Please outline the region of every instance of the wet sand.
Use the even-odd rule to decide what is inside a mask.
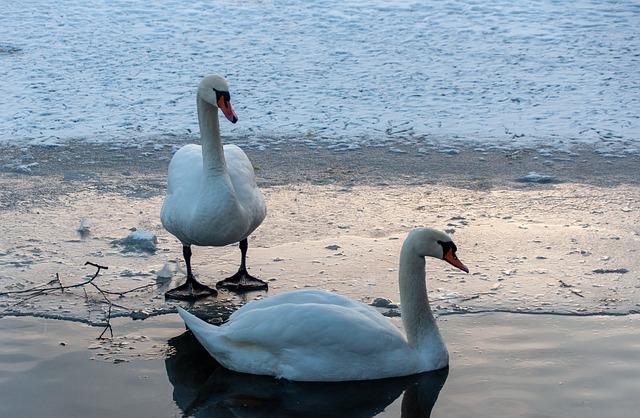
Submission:
[[[337,417],[426,417],[433,406],[432,417],[558,416],[571,417],[629,417],[636,413],[640,368],[637,351],[640,347],[637,316],[580,318],[563,316],[490,313],[441,317],[439,324],[451,354],[450,370],[420,377],[343,385],[301,385],[230,373],[223,370],[205,353],[175,314],[141,321],[119,319],[113,323],[119,337],[112,342],[99,343],[94,339],[100,330],[82,324],[34,318],[2,318],[0,324],[0,405],[0,415],[30,417],[169,417],[186,416],[207,417],[246,416],[273,417],[314,416]]]

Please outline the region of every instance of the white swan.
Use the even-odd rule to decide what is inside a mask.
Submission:
[[[289,292],[249,303],[232,314],[227,323],[220,326],[211,325],[178,307],[178,311],[187,326],[211,355],[226,368],[240,372],[278,377],[296,381],[333,381],[364,380],[403,376],[442,368],[448,365],[448,353],[429,305],[425,280],[425,256],[443,259],[463,271],[469,271],[456,256],[456,247],[449,236],[442,232],[427,228],[417,228],[410,233],[403,244],[400,256],[399,281],[402,316],[406,336],[374,308],[342,296],[318,290],[306,290]]]
[[[167,194],[161,212],[161,220],[164,227],[182,242],[183,252],[187,267],[187,283],[166,293],[166,298],[189,299],[218,294],[216,290],[201,284],[195,280],[191,268],[191,245],[206,246],[223,246],[240,241],[241,257],[240,268],[235,275],[217,283],[218,287],[241,289],[267,288],[266,283],[249,275],[246,268],[247,237],[259,226],[266,216],[266,206],[263,197],[256,184],[253,166],[244,152],[237,145],[222,145],[219,130],[218,108],[233,123],[237,123],[237,117],[231,105],[228,84],[222,76],[214,75],[203,78],[197,90],[197,106],[202,145],[189,144],[177,151],[169,165]]]

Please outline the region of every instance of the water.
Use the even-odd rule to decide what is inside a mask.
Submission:
[[[611,318],[595,317],[585,318],[504,314],[484,315],[454,315],[438,322],[451,354],[451,369],[414,377],[368,382],[329,384],[302,384],[234,373],[222,369],[184,328],[176,314],[142,321],[115,321],[114,326],[118,337],[112,342],[96,342],[97,329],[67,322],[29,318],[0,318],[0,338],[8,343],[0,345],[0,412],[1,416],[50,417],[92,416],[109,417],[186,417],[376,417],[380,418],[473,417],[628,417],[636,415],[640,365],[637,354],[640,341],[637,316]]]
[[[249,146],[270,145],[284,139],[311,143],[324,142],[339,150],[364,144],[372,145],[476,142],[522,146],[544,143],[559,147],[589,142],[601,149],[637,153],[640,140],[640,58],[640,6],[634,1],[441,1],[283,1],[215,2],[163,0],[158,2],[38,1],[21,4],[4,1],[2,6],[0,48],[0,142],[63,143],[71,139],[117,142],[137,141],[158,136],[197,133],[194,92],[200,77],[213,72],[228,76],[240,124],[223,126],[224,133]]]

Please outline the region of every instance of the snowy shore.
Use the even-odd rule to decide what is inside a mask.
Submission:
[[[467,276],[444,265],[433,261],[428,266],[430,296],[438,313],[502,311],[582,315],[631,313],[640,310],[638,276],[640,180],[637,157],[607,158],[586,149],[547,165],[534,152],[490,151],[483,153],[468,148],[455,155],[433,151],[423,157],[371,148],[346,153],[292,146],[286,152],[249,150],[269,206],[268,218],[250,239],[249,265],[253,273],[270,281],[270,294],[310,286],[334,290],[369,303],[379,296],[397,301],[397,255],[404,236],[412,227],[426,225],[450,230],[458,246],[460,256],[472,272]],[[124,152],[100,145],[71,147],[4,149],[0,175],[0,289],[17,290],[49,282],[57,272],[65,284],[74,283],[95,272],[84,264],[86,260],[110,267],[98,279],[105,289],[121,291],[148,284],[152,287],[119,299],[114,314],[143,318],[172,311],[174,306],[164,300],[163,293],[170,284],[182,281],[185,275],[176,262],[180,259],[180,244],[160,226],[159,215],[171,147],[133,147]],[[80,291],[38,297],[17,305],[17,297],[0,297],[2,315],[35,315],[101,323],[107,307],[93,303]],[[194,268],[204,282],[214,282],[236,269],[240,251],[232,246],[223,248],[194,248]],[[211,316],[223,315],[243,300],[223,292],[219,298],[198,305]],[[151,239],[139,252],[126,244],[129,234]],[[37,163],[28,171],[11,169],[10,164],[20,159]]]

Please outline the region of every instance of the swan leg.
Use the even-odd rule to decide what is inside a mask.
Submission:
[[[170,290],[165,293],[165,298],[169,299],[184,300],[188,300],[190,301],[211,296],[217,296],[218,291],[198,282],[192,274],[191,265],[191,256],[192,254],[190,246],[185,245],[183,248],[183,254],[187,268],[187,281],[182,285]]]
[[[241,251],[241,263],[238,271],[232,276],[220,281],[216,285],[217,288],[224,288],[235,291],[244,292],[242,291],[263,290],[267,290],[269,285],[265,282],[249,274],[246,268],[246,255],[248,247],[248,242],[246,238],[241,241],[239,246]]]

